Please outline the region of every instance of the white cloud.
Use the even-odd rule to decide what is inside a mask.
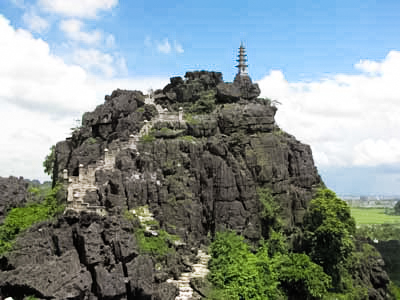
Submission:
[[[22,29],[14,30],[6,19],[0,15],[0,35],[2,39],[0,46],[0,80],[1,84],[0,95],[2,101],[7,101],[19,106],[31,109],[35,108],[52,112],[66,111],[71,112],[76,112],[82,109],[82,104],[76,95],[74,90],[79,90],[81,97],[91,98],[91,91],[85,88],[87,74],[81,67],[66,65],[60,58],[52,55],[49,48],[48,44],[42,40],[33,38],[30,33]]]
[[[157,43],[157,50],[162,53],[167,54],[171,53],[171,46],[168,40],[169,39],[165,39],[163,42]]]
[[[180,54],[184,52],[183,46],[176,41],[173,42],[173,47],[168,38],[166,38],[162,41],[153,41],[150,36],[146,36],[144,43],[145,46],[149,48],[153,48],[155,47],[158,52],[165,54],[169,54],[173,52]]]
[[[72,17],[91,18],[96,17],[99,11],[106,11],[110,10],[118,4],[118,0],[39,0],[38,2],[40,6],[44,9],[48,11],[53,12]]]
[[[400,156],[394,152],[400,153],[398,146],[398,129],[400,125],[400,89],[398,89],[398,78],[400,78],[400,51],[391,51],[382,62],[367,60],[360,61],[355,67],[363,73],[359,75],[351,75],[339,74],[330,78],[311,82],[288,82],[281,71],[274,71],[258,82],[262,91],[262,95],[282,102],[276,116],[278,123],[283,129],[293,134],[299,139],[311,145],[318,166],[328,166],[376,165],[394,162],[400,162]],[[380,146],[386,149],[379,150]]]
[[[127,75],[127,68],[126,63],[124,58],[115,54],[104,53],[96,49],[76,49],[73,54],[73,62],[81,66],[88,71],[97,74],[95,73],[101,72],[105,77],[123,76]]]
[[[34,32],[41,33],[45,32],[49,27],[49,23],[43,18],[36,14],[32,12],[24,13],[22,17],[23,21],[27,26],[29,30]]]
[[[379,74],[381,70],[380,69],[381,64],[377,62],[368,60],[360,60],[356,65],[355,63],[355,68],[367,73],[369,73],[373,75]]]
[[[81,67],[67,64],[60,58],[52,54],[47,43],[40,39],[35,39],[29,32],[11,27],[8,20],[0,15],[0,35],[2,39],[0,46],[0,106],[2,110],[2,129],[0,133],[0,176],[6,176],[13,175],[27,178],[44,180],[49,178],[43,173],[42,163],[52,145],[68,136],[71,128],[75,125],[74,120],[80,117],[83,112],[93,110],[97,104],[103,103],[104,95],[109,94],[115,89],[119,88],[147,90],[151,87],[155,88],[162,87],[168,82],[168,78],[143,78],[139,80],[132,78],[115,78],[110,80],[91,75]]]
[[[72,40],[85,43],[90,45],[98,43],[102,38],[102,34],[100,31],[86,32],[82,31],[82,28],[84,25],[82,21],[75,19],[69,19],[67,20],[62,20],[60,23],[60,29],[64,32],[66,33],[67,37],[71,39]]]
[[[400,162],[400,139],[392,138],[388,140],[376,139],[378,140],[368,139],[364,140],[354,146],[354,151],[355,155],[354,160],[354,165],[372,166],[376,166],[382,164],[392,164]]]

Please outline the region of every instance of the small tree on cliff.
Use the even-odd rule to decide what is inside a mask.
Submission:
[[[350,208],[345,202],[338,198],[334,192],[328,189],[322,189],[317,192],[316,197],[311,201],[307,215],[305,217],[305,241],[307,245],[307,251],[313,261],[322,266],[325,272],[332,277],[334,286],[339,290],[343,289],[342,284],[349,260],[352,256],[354,245],[352,236],[355,232],[355,222],[353,217],[351,217]]]
[[[43,163],[44,171],[47,174],[52,178],[53,178],[53,171],[55,159],[55,147],[54,145],[50,148],[50,152],[46,157]]]

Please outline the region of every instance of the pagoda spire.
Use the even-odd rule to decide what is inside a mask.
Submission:
[[[236,66],[238,69],[238,75],[246,75],[248,74],[247,67],[248,67],[247,60],[247,56],[245,48],[243,44],[243,42],[241,42],[239,49],[238,60],[237,58],[238,65]]]

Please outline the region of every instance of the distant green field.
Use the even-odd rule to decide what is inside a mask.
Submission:
[[[388,224],[400,224],[400,216],[388,215],[385,214],[385,209],[383,208],[351,208],[351,213],[354,218],[355,218],[357,225]]]

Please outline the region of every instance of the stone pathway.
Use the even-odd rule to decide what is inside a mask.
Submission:
[[[104,149],[104,159],[95,164],[97,165],[79,166],[79,176],[68,176],[67,170],[64,170],[64,181],[66,181],[67,186],[67,206],[65,211],[70,210],[79,212],[84,211],[91,211],[103,215],[105,214],[105,208],[102,206],[95,206],[85,202],[84,198],[87,192],[95,192],[98,190],[95,182],[95,173],[99,170],[113,170],[115,165],[115,160],[117,155],[121,150],[130,149],[137,149],[137,144],[141,137],[148,134],[153,126],[157,122],[163,121],[184,122],[182,109],[178,114],[174,113],[170,113],[162,108],[160,105],[156,105],[153,98],[149,97],[145,98],[145,104],[155,105],[159,114],[158,116],[150,121],[145,121],[145,124],[137,135],[130,135],[129,142],[121,143],[114,149]]]
[[[168,283],[173,283],[178,287],[179,291],[179,295],[174,300],[191,300],[193,296],[193,290],[190,285],[190,280],[193,278],[205,278],[209,272],[207,267],[210,256],[203,251],[202,250],[198,250],[197,258],[200,259],[198,263],[192,265],[193,271],[189,273],[188,272],[182,273],[178,280],[170,279],[167,280]]]

